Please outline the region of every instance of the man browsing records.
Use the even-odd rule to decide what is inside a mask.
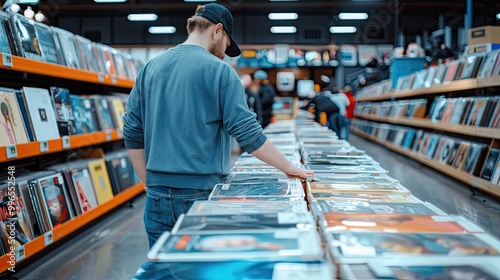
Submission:
[[[242,53],[233,39],[233,21],[231,13],[223,6],[218,4],[199,5],[194,15],[188,19],[187,27],[189,36],[185,42],[166,51],[150,61],[139,72],[127,104],[127,113],[123,116],[125,145],[128,149],[134,168],[147,188],[147,196],[144,215],[145,226],[151,247],[164,231],[170,231],[181,213],[186,213],[195,200],[206,200],[215,184],[220,182],[230,172],[230,136],[234,137],[245,150],[265,162],[281,170],[289,176],[312,179],[313,173],[300,169],[285,159],[266,137],[257,121],[254,113],[250,112],[245,100],[244,89],[237,74],[231,66],[222,60],[226,54],[233,57]]]

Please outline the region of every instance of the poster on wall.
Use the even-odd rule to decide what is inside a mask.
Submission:
[[[358,65],[357,56],[357,50],[356,46],[350,45],[342,45],[340,48],[340,56],[342,65],[347,66],[356,66]]]

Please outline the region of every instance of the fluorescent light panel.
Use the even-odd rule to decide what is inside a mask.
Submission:
[[[184,2],[214,2],[217,0],[184,0]]]
[[[149,33],[154,34],[172,34],[176,32],[176,28],[173,26],[153,26],[149,28]]]
[[[151,13],[147,14],[129,14],[127,18],[131,21],[156,21],[158,18],[159,17],[155,14]]]
[[[340,13],[339,15],[339,19],[344,20],[365,20],[368,18],[368,14],[366,13]]]
[[[355,33],[357,31],[356,27],[352,26],[333,26],[331,27],[330,28],[330,33]]]
[[[271,2],[295,2],[300,0],[268,0]]]
[[[94,2],[99,3],[120,3],[128,1],[126,0],[94,0]]]
[[[500,20],[500,13],[496,15],[496,19],[499,20]]]
[[[270,13],[268,16],[269,19],[272,20],[294,20],[298,19],[298,14],[296,13]]]
[[[269,30],[273,33],[296,33],[297,29],[295,26],[274,26]]]

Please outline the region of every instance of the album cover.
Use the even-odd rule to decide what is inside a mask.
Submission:
[[[324,213],[348,213],[359,214],[363,213],[372,214],[397,214],[420,215],[446,215],[446,213],[429,203],[413,203],[381,202],[346,201],[324,200],[318,200],[311,204],[312,211],[315,215],[320,216]]]
[[[354,173],[355,174],[359,173],[374,174],[386,174],[389,172],[378,165],[362,166],[333,166],[325,165],[309,164],[305,167],[309,170],[312,170],[319,173],[324,172],[329,173],[350,174]]]
[[[406,132],[401,145],[402,145],[402,147],[409,149],[414,139],[415,135],[415,130],[413,129],[408,129],[408,131]]]
[[[332,249],[332,253],[339,263],[363,263],[375,258],[398,259],[425,257],[442,257],[447,259],[454,258],[458,259],[471,256],[478,257],[500,256],[500,243],[496,238],[489,234],[485,233],[469,234],[453,233],[412,233],[356,232],[346,232],[344,233],[335,233],[330,235],[329,247]]]
[[[495,112],[498,104],[499,98],[497,97],[489,97],[487,101],[487,104],[481,121],[479,124],[479,126],[484,127],[489,127],[491,121],[493,117],[493,112]]]
[[[435,98],[433,103],[431,107],[430,114],[430,120],[434,122],[437,122],[441,120],[442,116],[448,100],[443,96],[440,96]]]
[[[424,85],[428,71],[429,70],[425,69],[415,73],[415,76],[411,89],[419,89],[423,87],[424,87]]]
[[[458,141],[460,140],[455,140],[451,149],[449,153],[449,157],[447,159],[446,163],[449,165],[453,165],[454,162],[457,157],[459,147],[461,146],[462,142]]]
[[[75,35],[72,33],[62,29],[53,26],[51,27],[54,40],[56,42],[56,46],[59,46],[58,50],[62,53],[62,57],[66,66],[79,69],[84,69],[79,60],[78,51],[75,44]]]
[[[414,138],[414,140],[412,144],[412,150],[416,151],[420,150],[420,146],[422,141],[422,138],[424,134],[424,131],[421,129],[418,129]]]
[[[280,213],[244,214],[233,215],[235,214],[207,215],[189,215],[187,216],[183,214],[180,216],[171,232],[173,234],[198,233],[219,233],[221,234],[234,231],[241,232],[265,232],[281,230],[311,230],[316,229],[316,222],[310,213],[285,213]]]
[[[114,197],[112,188],[108,173],[104,159],[93,159],[88,162],[88,166],[92,180],[94,188],[98,203],[100,205],[110,200]]]
[[[97,61],[94,56],[93,47],[92,42],[88,39],[78,35],[75,35],[74,40],[74,41],[76,45],[76,49],[80,55],[81,59],[82,58],[79,62],[83,69],[85,69],[89,71],[98,72],[99,70],[98,66]]]
[[[465,160],[467,157],[470,151],[471,145],[469,142],[462,142],[459,146],[456,153],[456,156],[453,162],[453,167],[460,169],[464,166],[465,162]]]
[[[466,123],[465,122],[466,125],[479,126],[480,123],[482,119],[486,106],[487,102],[487,98],[475,98],[474,101],[474,106],[471,107],[468,119]]]
[[[426,132],[422,138],[422,143],[419,148],[418,152],[424,154],[427,152],[430,143],[431,137],[431,135],[430,134]]]
[[[432,158],[434,155],[436,150],[437,144],[439,140],[439,136],[435,134],[431,134],[433,135],[430,135],[430,140],[428,148],[425,154],[428,157]]]
[[[476,167],[479,167],[477,163],[483,160],[483,158],[482,153],[485,147],[483,144],[471,143],[470,148],[470,150],[468,154],[464,164],[461,169],[468,173],[475,175],[477,175],[478,171],[477,172]]]
[[[186,215],[192,215],[225,214],[229,213],[236,214],[276,213],[282,212],[295,213],[303,213],[308,212],[307,204],[306,201],[259,201],[237,202],[225,202],[206,200],[208,201],[195,201],[191,208],[188,211]]]
[[[91,176],[90,175],[88,167],[78,167],[74,166],[76,167],[71,168],[71,177],[73,185],[77,193],[78,202],[81,212],[85,213],[98,206],[98,204]]]
[[[60,64],[60,61],[58,57],[58,53],[54,41],[51,29],[50,27],[42,23],[34,22],[35,29],[37,38],[38,38],[39,47],[45,62],[53,63],[56,64]]]
[[[432,86],[434,83],[434,79],[436,72],[438,68],[437,66],[433,67],[428,68],[428,70],[424,83],[424,88],[428,88]]]
[[[494,184],[500,186],[500,160],[496,162],[498,163],[497,164],[494,171],[493,172],[492,176],[490,181]]]
[[[50,90],[55,111],[56,115],[56,118],[60,136],[73,135],[77,133],[75,125],[75,121],[73,113],[73,109],[70,98],[69,90],[65,88],[55,87],[51,87]]]
[[[12,246],[17,247],[24,245],[33,239],[34,237],[27,209],[17,186],[10,181],[6,182],[0,182],[0,235],[5,243],[0,245],[7,246],[3,249],[7,252],[11,251],[8,247]],[[5,237],[4,234],[10,235]]]
[[[49,217],[49,224],[51,229],[52,229],[71,219],[69,208],[69,203],[70,204],[68,195],[65,190],[63,176],[60,173],[37,179],[39,191],[42,195],[43,198],[41,202],[43,206],[42,211],[45,211],[45,215]]]
[[[319,225],[327,232],[363,231],[380,232],[433,232],[462,233],[469,232],[473,233],[484,232],[481,228],[461,217],[451,216],[410,215],[406,214],[377,214],[327,213],[322,213]]]
[[[110,105],[106,97],[103,96],[93,95],[91,97],[94,101],[94,103],[96,106],[97,115],[100,129],[105,130],[114,129],[115,127],[113,120],[111,109]]]
[[[399,181],[385,174],[381,174],[376,176],[372,176],[371,174],[355,174],[357,173],[349,174],[327,173],[318,173],[314,175],[313,182],[328,183],[345,184],[364,183],[391,184],[395,184]]]
[[[466,104],[466,99],[461,97],[459,98],[454,99],[455,101],[453,110],[449,123],[453,124],[457,124],[460,123],[461,118],[464,113],[464,111]]]
[[[37,222],[39,232],[42,234],[50,230],[51,230],[50,219],[47,213],[44,209],[44,207],[42,203],[43,199],[43,194],[38,186],[38,182],[36,178],[32,180],[28,181],[28,189],[30,200],[32,204],[35,215]]]
[[[105,159],[109,175],[112,188],[115,195],[128,188],[135,184],[134,175],[133,176],[134,170],[127,150],[121,150],[105,154]]]
[[[474,105],[475,99],[473,98],[466,98],[466,103],[464,107],[463,113],[459,123],[462,124],[466,124],[472,111],[473,110],[471,110]]]
[[[493,172],[494,172],[496,167],[499,160],[500,153],[500,149],[491,149],[489,152],[488,156],[484,165],[484,167],[481,174],[481,178],[488,180],[491,180]]]
[[[444,81],[445,73],[446,75],[447,71],[448,65],[440,64],[437,68],[434,76],[432,86],[442,84]]]
[[[102,44],[96,44],[98,54],[100,54],[103,65],[105,68],[105,73],[112,76],[116,76],[117,74],[110,47],[107,46]]]
[[[442,154],[445,147],[446,141],[447,143],[448,138],[443,136],[439,140],[434,154],[432,158],[438,160],[440,160],[440,158]]]
[[[115,67],[116,75],[121,78],[126,79],[128,78],[128,75],[125,62],[123,59],[123,58],[117,50],[113,49],[111,49],[111,53]]]
[[[489,126],[491,128],[500,128],[500,101],[498,101],[496,107],[494,111],[492,111],[491,115],[492,117],[490,121]]]
[[[0,53],[9,54],[13,54],[13,52],[9,37],[11,33],[8,23],[9,18],[7,14],[2,11],[0,11]]]
[[[500,262],[500,258],[493,257],[485,258],[474,258],[476,257],[447,260],[446,258],[431,258],[427,257],[425,258],[392,260],[384,262],[379,260],[362,264],[345,264],[340,267],[340,274],[342,279],[396,279],[400,280],[407,279],[463,279],[464,276],[468,279],[474,279],[497,280],[500,274],[500,270],[495,263]]]
[[[296,179],[289,178],[283,173],[274,173],[254,174],[232,173],[226,177],[223,181],[223,183],[251,183],[274,182],[286,182],[300,180]]]
[[[23,95],[34,131],[34,136],[37,141],[45,141],[58,138],[60,137],[55,114],[49,93],[47,89],[27,87],[23,87]]]
[[[307,192],[307,198],[310,203],[321,200],[344,201],[356,203],[363,202],[372,202],[395,203],[424,203],[413,195],[398,194],[386,193],[365,193],[343,192],[331,193],[333,192],[313,192],[315,193]]]
[[[451,82],[452,81],[457,80],[458,77],[460,77],[462,66],[463,65],[462,61],[455,60],[450,62],[447,65],[447,69],[446,73],[444,77],[444,82],[447,83]]]
[[[15,41],[17,47],[17,51],[18,55],[30,59],[40,61],[45,61],[42,55],[39,39],[36,34],[35,27],[32,21],[20,14],[11,12],[9,14],[12,24],[14,41]]]
[[[490,77],[492,74],[493,69],[495,65],[499,51],[491,51],[493,52],[488,52],[485,56],[484,61],[479,71],[478,72],[477,78],[481,78]]]
[[[77,134],[89,133],[98,131],[99,127],[97,121],[95,106],[92,99],[85,97],[71,94],[70,97],[71,104],[73,108],[73,112],[75,120],[75,123]]]
[[[228,232],[224,234],[197,233],[189,234],[171,234],[168,232],[164,232],[147,255],[150,260],[159,261],[177,261],[175,262],[238,260],[239,259],[266,259],[293,260],[297,261],[302,260],[322,260],[322,249],[317,232],[313,230],[307,231],[279,231],[274,232],[248,233],[244,231],[238,232]]]
[[[252,198],[253,197],[271,197],[286,200],[298,200],[304,197],[304,193],[302,185],[300,183],[292,182],[282,182],[278,183],[245,184],[216,184],[211,193],[209,199],[210,200],[221,198],[240,197]]]
[[[493,68],[493,71],[491,72],[491,76],[495,76],[500,75],[500,61],[499,56],[500,58],[500,52],[497,52],[497,56],[495,64]]]
[[[108,99],[108,104],[112,103],[111,104],[111,112],[113,117],[114,123],[114,125],[117,129],[122,130],[123,128],[123,123],[122,118],[125,113],[125,107],[124,107],[122,102],[119,98],[113,97],[109,98]]]
[[[291,262],[260,260],[253,259],[251,260],[242,259],[238,260],[227,261],[173,262],[146,262],[139,268],[132,280],[172,279],[193,279],[213,280],[270,279],[276,280],[287,279],[303,279],[326,280],[335,279],[334,275],[336,270],[331,263]]]
[[[452,98],[448,99],[447,98],[447,102],[443,111],[443,113],[440,121],[445,123],[449,123],[450,122],[453,115],[454,107],[455,107],[456,99]]]
[[[29,141],[25,128],[24,121],[20,108],[19,109],[17,98],[15,92],[11,89],[4,88],[0,88],[0,108],[1,112],[0,121],[0,131],[2,132],[0,135],[0,146],[6,146],[24,143],[30,142]]]
[[[459,79],[464,79],[475,78],[477,75],[477,73],[480,68],[483,61],[484,56],[482,55],[471,55],[473,56],[468,56],[463,62],[463,66],[462,71],[459,77]]]
[[[377,165],[379,164],[372,159],[341,158],[336,159],[332,158],[316,158],[307,161],[307,164],[316,165],[320,165],[341,166],[350,166],[371,165]]]
[[[307,185],[307,190],[310,192],[347,192],[380,193],[384,193],[386,192],[404,194],[410,194],[410,191],[398,183],[389,183],[385,184],[379,183],[353,183],[349,184],[343,183],[324,183],[312,182]]]

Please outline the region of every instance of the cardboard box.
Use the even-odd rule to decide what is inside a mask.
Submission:
[[[483,43],[483,44],[470,45],[466,47],[465,52],[466,56],[472,55],[483,54],[490,52],[494,50],[500,49],[500,44],[487,43]]]
[[[500,43],[500,26],[481,26],[483,27],[478,27],[469,29],[468,34],[468,45],[473,45],[487,43]]]

